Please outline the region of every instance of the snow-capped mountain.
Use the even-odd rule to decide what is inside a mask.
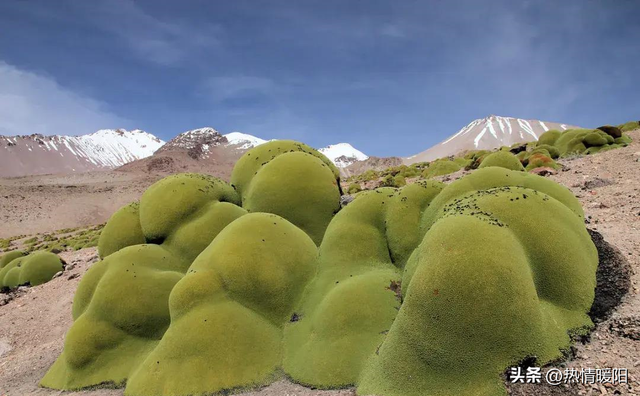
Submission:
[[[562,131],[577,127],[559,123],[531,120],[491,115],[482,119],[475,120],[444,141],[420,153],[405,159],[405,163],[409,164],[417,162],[430,161],[455,154],[465,150],[492,149],[517,143],[533,141],[537,140],[542,133],[552,129]]]
[[[229,145],[235,145],[240,149],[244,149],[246,150],[257,146],[263,144],[268,141],[251,135],[239,132],[231,132],[223,135],[227,140]]]
[[[18,176],[51,173],[84,172],[88,171],[115,168],[129,162],[152,155],[164,142],[153,135],[141,130],[103,129],[91,134],[78,136],[68,136],[58,135],[46,136],[39,134],[16,136],[0,136],[0,177]]]
[[[356,149],[348,143],[339,143],[337,144],[318,149],[339,168],[345,168],[353,163],[357,161],[363,161],[369,158],[367,155]]]
[[[158,154],[170,150],[186,150],[192,158],[197,159],[211,158],[213,148],[218,146],[218,156],[223,148],[229,148],[234,153],[227,153],[226,157],[232,157],[252,148],[268,142],[269,141],[249,134],[238,132],[233,132],[226,134],[222,134],[214,128],[208,127],[204,127],[184,132],[172,139],[157,151]],[[368,156],[356,149],[348,143],[339,143],[334,145],[330,145],[319,150],[339,167],[344,168],[357,161],[367,160]]]
[[[164,145],[158,149],[156,153],[160,153],[175,150],[186,150],[191,157],[195,159],[208,158],[211,148],[227,144],[228,142],[226,138],[213,128],[209,127],[204,127],[181,133],[169,141]]]
[[[230,148],[237,152],[242,152],[266,142],[266,140],[247,134],[239,132],[232,132],[224,135],[212,127],[205,127],[187,131],[180,134],[168,142],[156,152],[160,153],[171,150],[186,150],[193,159],[200,159],[210,157],[211,150],[215,147]]]

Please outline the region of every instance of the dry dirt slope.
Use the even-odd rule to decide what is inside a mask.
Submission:
[[[577,346],[576,359],[560,365],[580,368],[621,367],[629,369],[629,385],[614,388],[598,387],[556,387],[526,386],[509,389],[513,395],[594,395],[611,394],[640,395],[640,173],[640,130],[632,134],[635,142],[629,147],[564,162],[571,169],[552,178],[570,187],[582,203],[591,222],[588,226],[601,232],[607,241],[618,247],[627,258],[633,269],[631,290],[612,317],[596,326],[590,343]],[[62,253],[64,260],[75,266],[60,277],[44,285],[30,289],[4,306],[0,306],[0,395],[60,395],[60,392],[38,388],[36,384],[62,350],[64,335],[71,323],[71,306],[74,293],[81,276],[96,259],[95,249],[87,249],[76,252]],[[246,394],[254,396],[285,396],[353,395],[353,390],[329,391],[312,390],[282,381],[262,390]],[[122,390],[103,390],[61,393],[66,395],[101,396],[122,396]]]

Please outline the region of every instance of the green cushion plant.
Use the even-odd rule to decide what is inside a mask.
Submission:
[[[592,324],[587,314],[593,301],[598,254],[585,228],[582,207],[569,190],[543,177],[493,166],[479,169],[447,185],[433,180],[422,180],[401,188],[385,187],[359,193],[357,199],[339,211],[339,179],[318,153],[293,144],[249,150],[234,170],[233,187],[216,179],[194,175],[177,175],[161,180],[142,194],[136,220],[135,206],[116,213],[105,228],[102,257],[84,276],[74,297],[72,326],[67,335],[64,351],[41,381],[41,386],[69,390],[108,384],[125,386],[125,396],[172,396],[222,394],[261,386],[287,376],[294,381],[317,388],[356,386],[360,395],[397,396],[480,394],[504,395],[501,375],[506,368],[534,355],[541,366],[559,357],[571,344],[570,334],[587,331]],[[127,236],[107,229],[127,231],[123,224],[136,225]]]

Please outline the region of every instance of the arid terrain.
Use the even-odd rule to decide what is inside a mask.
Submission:
[[[587,227],[602,234],[605,240],[619,250],[631,267],[631,289],[610,317],[598,323],[588,340],[578,342],[569,360],[557,363],[554,367],[597,368],[627,368],[629,372],[628,384],[619,386],[587,385],[562,386],[532,385],[509,386],[509,393],[516,395],[635,395],[640,393],[640,130],[629,134],[635,141],[627,147],[593,155],[560,160],[566,169],[548,177],[570,188],[582,203],[587,217]],[[65,333],[72,323],[71,308],[74,293],[82,275],[98,260],[95,248],[59,253],[67,263],[66,271],[50,282],[33,288],[21,288],[9,294],[0,294],[0,395],[122,395],[122,390],[105,389],[77,392],[62,392],[38,388],[37,383],[62,350]],[[162,176],[154,173],[109,171],[67,176],[39,176],[0,180],[0,237],[27,235],[68,227],[87,226],[104,222],[119,207],[138,198],[145,188]],[[286,381],[281,381],[261,390],[243,394],[256,396],[297,395],[354,395],[353,389],[329,391],[312,390]],[[452,181],[456,174],[441,178]]]

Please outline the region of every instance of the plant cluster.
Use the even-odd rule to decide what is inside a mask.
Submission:
[[[558,358],[571,344],[570,334],[592,326],[587,314],[593,302],[598,254],[585,228],[582,207],[570,191],[547,178],[493,166],[482,168],[447,185],[434,180],[421,180],[401,188],[385,187],[359,193],[358,198],[341,210],[339,172],[328,159],[306,145],[290,141],[274,141],[249,150],[236,164],[229,184],[209,176],[190,174],[172,175],[153,184],[136,203],[125,207],[111,217],[99,238],[100,261],[90,268],[78,286],[73,306],[74,323],[67,334],[64,351],[41,381],[43,387],[68,390],[107,384],[125,386],[126,396],[168,396],[218,394],[266,385],[285,375],[297,382],[318,388],[338,388],[355,384],[360,395],[398,396],[480,394],[505,394],[501,374],[505,368],[534,355],[541,365]],[[463,161],[447,160],[462,168]]]

